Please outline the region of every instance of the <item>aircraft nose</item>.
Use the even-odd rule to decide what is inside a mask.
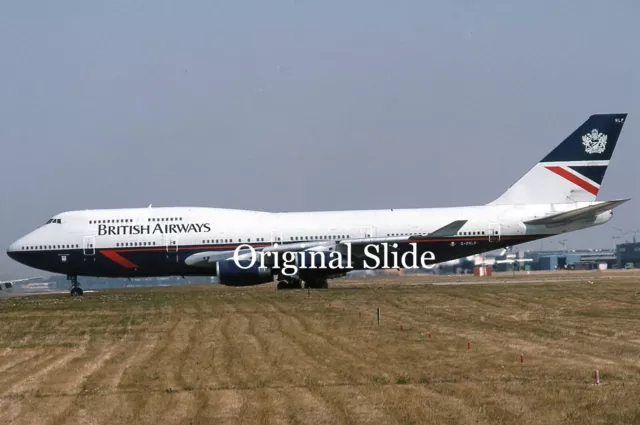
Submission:
[[[15,259],[16,255],[16,254],[21,248],[21,240],[19,239],[11,244],[7,249],[7,254],[10,258]]]

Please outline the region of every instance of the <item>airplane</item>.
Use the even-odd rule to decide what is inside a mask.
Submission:
[[[0,290],[3,290],[2,289],[3,284],[6,289],[10,289],[17,283],[23,282],[36,279],[40,279],[42,277],[32,277],[30,278],[14,279],[12,280],[0,281]]]
[[[78,276],[116,277],[215,276],[221,285],[236,286],[257,285],[277,281],[277,289],[308,288],[328,288],[327,280],[342,276],[352,270],[396,268],[398,258],[420,257],[422,268],[451,260],[604,224],[612,219],[614,208],[629,200],[596,201],[597,196],[626,118],[626,113],[592,115],[547,155],[496,199],[484,205],[462,207],[301,212],[267,212],[231,209],[190,207],[157,207],[68,211],[55,215],[43,225],[12,243],[6,252],[12,259],[31,267],[68,276],[71,296],[83,295]],[[390,267],[387,260],[397,261]]]

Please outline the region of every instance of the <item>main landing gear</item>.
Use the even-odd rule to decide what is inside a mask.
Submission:
[[[78,282],[77,277],[78,276],[68,276],[67,279],[71,281],[71,284],[70,295],[74,297],[82,296],[83,295],[83,291]]]
[[[326,279],[310,279],[302,281],[301,279],[293,278],[285,278],[278,281],[277,286],[277,290],[296,289],[328,289],[328,284]]]
[[[295,278],[284,278],[280,280],[279,280],[277,284],[277,289],[279,290],[292,289],[302,289],[302,280]]]

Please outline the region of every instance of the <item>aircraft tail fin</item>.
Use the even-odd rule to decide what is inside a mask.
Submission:
[[[590,116],[585,122],[498,198],[489,205],[504,204],[557,203],[572,202],[591,202],[595,201],[627,115],[625,112],[620,114],[599,114]]]

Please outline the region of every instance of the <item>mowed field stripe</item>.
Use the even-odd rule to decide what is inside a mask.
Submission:
[[[640,416],[636,400],[640,399],[640,371],[637,366],[640,335],[640,299],[637,288],[640,273],[598,272],[590,284],[581,277],[573,282],[536,282],[537,274],[523,276],[527,283],[503,283],[487,278],[487,285],[420,286],[420,277],[374,279],[370,282],[336,281],[329,290],[276,292],[273,285],[250,288],[228,288],[212,285],[88,292],[80,301],[57,295],[27,299],[11,298],[11,311],[1,332],[0,365],[6,373],[0,373],[0,420],[15,424],[138,423],[188,424],[293,423],[326,424],[486,423],[525,424],[569,422],[593,425],[600,423],[638,423]],[[602,385],[593,384],[593,372],[598,367]],[[376,308],[381,308],[381,323],[376,323]]]

